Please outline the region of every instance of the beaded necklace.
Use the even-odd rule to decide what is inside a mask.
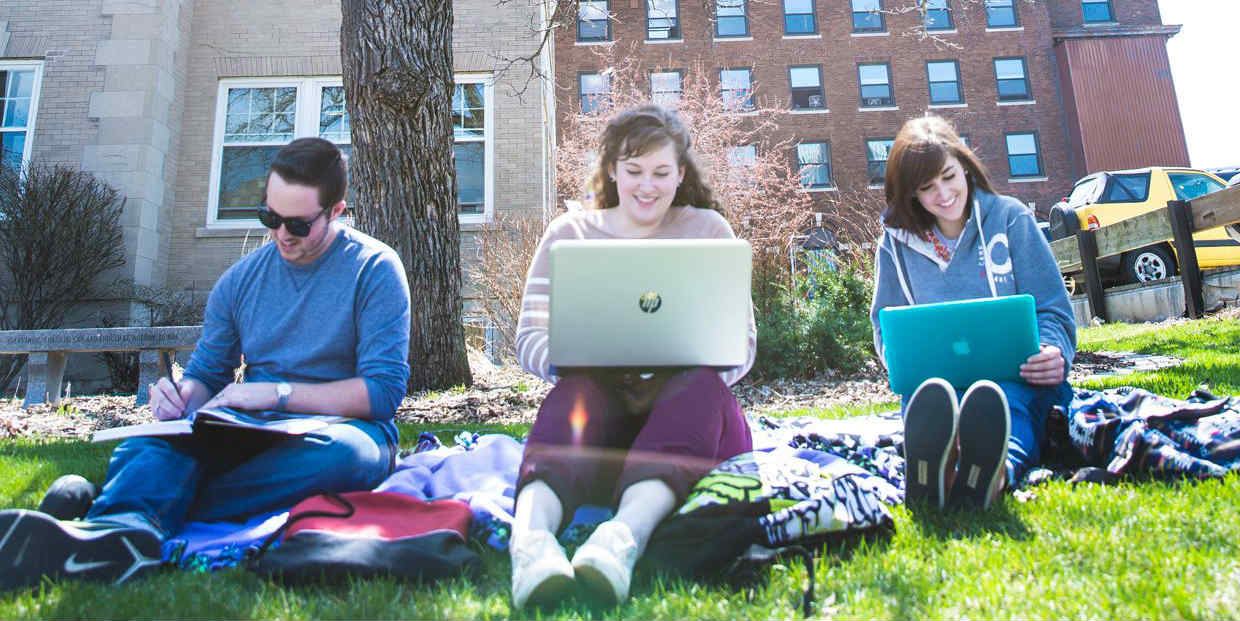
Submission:
[[[952,251],[948,249],[944,243],[933,230],[928,230],[925,234],[927,240],[932,244],[937,255],[945,262],[950,263],[952,258]]]

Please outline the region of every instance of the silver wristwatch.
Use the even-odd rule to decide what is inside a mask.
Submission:
[[[293,391],[291,384],[287,382],[279,382],[275,387],[278,400],[277,410],[282,411],[286,411],[289,398]]]

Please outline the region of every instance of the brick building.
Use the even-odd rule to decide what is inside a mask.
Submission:
[[[343,98],[340,46],[341,8],[338,0],[294,0],[278,3],[219,0],[3,0],[0,9],[0,106],[8,113],[0,127],[0,144],[6,163],[55,162],[89,171],[118,189],[127,199],[122,219],[127,260],[119,275],[140,285],[206,293],[222,272],[266,235],[254,212],[267,164],[281,145],[301,136],[323,136],[348,149],[350,140]],[[501,58],[530,54],[538,49],[542,7],[535,3],[512,3],[499,9],[493,0],[455,0],[453,50],[457,92],[453,109],[463,261],[474,260],[475,232],[499,214],[518,210],[542,214],[552,203],[553,104],[549,85],[520,70],[500,74]],[[259,133],[239,133],[232,119],[270,119]],[[68,379],[82,387],[82,373],[71,360]],[[142,325],[141,308],[131,310],[133,325]],[[550,69],[550,55],[543,58],[544,72]]]
[[[595,46],[616,44],[620,54],[636,54],[660,98],[674,97],[687,70],[701,65],[732,104],[780,108],[779,131],[799,144],[787,157],[803,167],[808,191],[827,193],[867,186],[878,194],[889,143],[905,119],[930,111],[950,119],[988,167],[999,191],[1020,198],[1043,215],[1088,171],[1156,164],[1187,165],[1187,154],[1164,43],[1179,27],[1163,25],[1154,0],[927,0],[922,11],[913,0],[718,0],[704,3],[675,0],[597,0],[583,2],[574,28],[561,29],[556,39],[556,79],[561,119],[608,89],[605,62]]]

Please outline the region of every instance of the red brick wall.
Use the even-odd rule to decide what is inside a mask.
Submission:
[[[1118,23],[1125,25],[1156,25],[1163,24],[1156,0],[1111,0],[1113,15]],[[1048,5],[1053,27],[1059,29],[1083,26],[1083,14],[1080,0],[1034,0],[1038,3]],[[1016,0],[1019,5],[1027,6],[1027,0]]]
[[[787,73],[789,65],[820,64],[829,113],[809,115],[784,115],[779,131],[802,140],[830,140],[833,178],[840,188],[864,186],[867,178],[864,141],[869,138],[892,138],[906,119],[925,113],[929,104],[925,61],[957,59],[966,107],[931,110],[953,121],[986,163],[998,190],[1035,204],[1042,215],[1069,190],[1074,180],[1051,35],[1052,21],[1048,7],[1076,3],[1017,0],[1020,29],[987,32],[985,14],[980,3],[971,2],[954,12],[956,33],[941,35],[946,45],[907,36],[917,19],[915,15],[885,15],[887,36],[852,36],[850,3],[845,0],[817,0],[815,13],[820,39],[784,39],[782,2],[751,2],[749,8],[751,41],[713,41],[713,25],[697,0],[680,0],[683,43],[645,43],[645,9],[642,0],[612,0],[612,38],[626,51],[633,42],[646,68],[690,69],[698,59],[717,83],[719,67],[751,67],[756,97],[760,105],[787,104],[790,94]],[[602,70],[594,46],[577,44],[575,28],[563,28],[555,39],[556,79],[560,117],[578,107],[577,74]],[[1046,180],[1010,184],[1004,133],[1036,131]],[[858,62],[888,62],[895,101],[898,111],[859,111]],[[997,105],[993,58],[1023,55],[1034,99],[1031,105]],[[1140,0],[1131,4],[1152,7],[1157,20],[1155,0]],[[1127,11],[1128,0],[1115,0],[1117,7]]]

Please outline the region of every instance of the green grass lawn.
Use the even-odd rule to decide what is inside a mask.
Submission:
[[[1058,481],[1037,489],[1035,498],[1023,503],[1010,496],[985,515],[946,514],[916,519],[902,507],[895,508],[895,532],[822,548],[816,559],[816,618],[1239,618],[1240,606],[1240,487],[1234,475],[1218,482],[1128,482],[1113,487],[1069,485]],[[569,602],[558,610],[523,614],[511,611],[508,593],[509,567],[506,555],[479,547],[485,567],[478,581],[453,580],[424,587],[391,580],[358,581],[341,586],[284,588],[240,570],[198,575],[169,571],[119,588],[78,582],[46,583],[42,592],[0,595],[0,618],[312,618],[337,619],[440,618],[508,618],[540,614],[546,618],[799,618],[798,602],[806,570],[798,563],[772,566],[759,581],[738,589],[690,582],[642,570],[636,577],[631,601],[615,609],[597,610]],[[1176,355],[1188,360],[1181,367],[1089,383],[1092,388],[1129,384],[1180,397],[1204,383],[1218,394],[1240,394],[1240,321],[1204,320],[1172,326],[1110,325],[1081,331],[1081,348]],[[71,471],[101,480],[110,447],[76,442],[0,442],[0,506],[34,507],[54,477]],[[796,413],[837,418],[871,410],[839,409]],[[422,428],[404,427],[403,437],[411,441]]]

